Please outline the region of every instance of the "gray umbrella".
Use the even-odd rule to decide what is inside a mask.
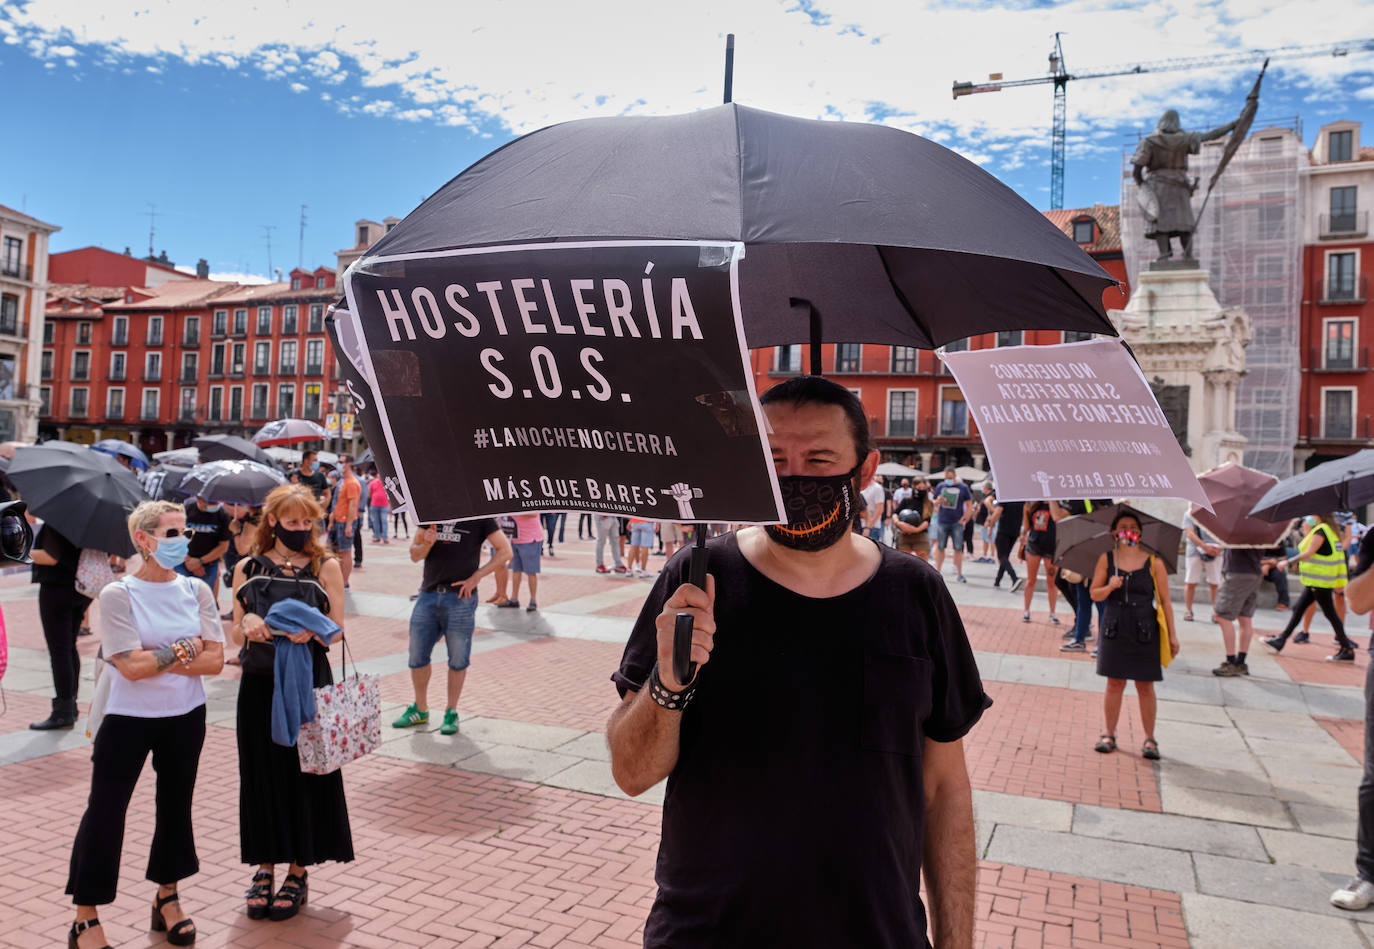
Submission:
[[[1252,516],[1275,522],[1284,521],[1309,514],[1321,514],[1341,510],[1351,510],[1374,501],[1374,449],[1365,449],[1346,457],[1327,462],[1280,482],[1263,495],[1250,512]]]
[[[252,460],[271,467],[276,463],[262,448],[245,439],[231,435],[210,435],[194,439],[193,444],[199,451],[200,462],[219,460]]]
[[[366,269],[370,257],[488,244],[571,238],[641,238],[744,241],[750,246],[739,270],[742,315],[750,347],[817,341],[891,344],[931,348],[978,333],[1012,329],[1063,329],[1117,335],[1105,314],[1101,294],[1116,282],[1066,235],[996,178],[949,149],[916,135],[879,125],[802,119],[729,104],[681,116],[586,119],[555,125],[526,135],[493,152],[447,183],[374,244],[356,266]]]
[[[1101,554],[1113,549],[1117,543],[1110,531],[1111,523],[1119,513],[1129,513],[1137,519],[1141,526],[1140,546],[1163,560],[1167,573],[1176,573],[1178,552],[1182,537],[1181,528],[1140,511],[1126,504],[1117,504],[1106,507],[1097,507],[1091,513],[1064,518],[1056,524],[1055,564],[1091,578]]]

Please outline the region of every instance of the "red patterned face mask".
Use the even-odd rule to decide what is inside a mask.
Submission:
[[[1116,532],[1116,537],[1119,542],[1130,547],[1138,546],[1140,538],[1140,531],[1131,529],[1124,529]]]
[[[788,520],[785,525],[767,525],[765,530],[771,539],[788,548],[804,551],[817,551],[830,547],[841,539],[851,528],[856,509],[854,478],[862,465],[858,465],[847,474],[832,476],[781,476],[778,481]]]

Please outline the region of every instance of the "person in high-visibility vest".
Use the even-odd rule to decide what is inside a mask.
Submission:
[[[1280,652],[1310,604],[1315,602],[1334,629],[1339,645],[1337,653],[1327,658],[1332,661],[1354,661],[1355,645],[1346,635],[1341,617],[1335,606],[1334,591],[1345,588],[1347,581],[1346,559],[1340,545],[1340,535],[1333,517],[1329,514],[1309,515],[1305,520],[1309,530],[1299,545],[1299,556],[1293,559],[1298,563],[1303,593],[1293,608],[1286,629],[1278,636],[1263,640],[1264,644],[1276,652]],[[1286,559],[1278,561],[1279,568],[1286,568],[1291,561]]]

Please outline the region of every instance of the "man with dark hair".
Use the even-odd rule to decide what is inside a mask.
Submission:
[[[927,913],[919,894],[923,874],[930,905],[930,930],[941,949],[972,949],[976,880],[971,793],[961,740],[989,705],[958,613],[940,577],[924,562],[851,531],[861,484],[871,480],[879,454],[869,450],[867,421],[861,403],[843,387],[813,376],[780,383],[762,398],[788,523],[729,532],[710,541],[710,570],[705,590],[686,582],[689,554],[682,550],[666,565],[637,620],[614,680],[622,698],[606,727],[613,777],[632,796],[668,778],[657,870],[658,893],[643,932],[647,949],[727,945],[926,947]],[[671,662],[675,618],[682,612],[694,617],[692,679],[677,681]]]
[[[303,451],[301,464],[297,473],[299,482],[309,486],[317,501],[322,503],[325,495],[329,489],[329,483],[327,477],[316,463],[317,453],[312,450]]]

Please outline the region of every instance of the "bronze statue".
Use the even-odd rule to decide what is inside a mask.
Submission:
[[[1159,250],[1158,262],[1173,258],[1171,238],[1178,237],[1185,261],[1193,261],[1192,240],[1197,221],[1191,206],[1191,197],[1198,185],[1198,179],[1189,180],[1187,172],[1188,155],[1198,153],[1202,143],[1234,132],[1210,180],[1207,197],[1247,133],[1257,110],[1260,86],[1268,63],[1267,59],[1249,94],[1237,120],[1206,132],[1186,132],[1181,130],[1177,110],[1165,111],[1158,123],[1155,132],[1142,140],[1132,158],[1134,180],[1137,186],[1137,199],[1145,213],[1146,225],[1145,237],[1156,240]]]

